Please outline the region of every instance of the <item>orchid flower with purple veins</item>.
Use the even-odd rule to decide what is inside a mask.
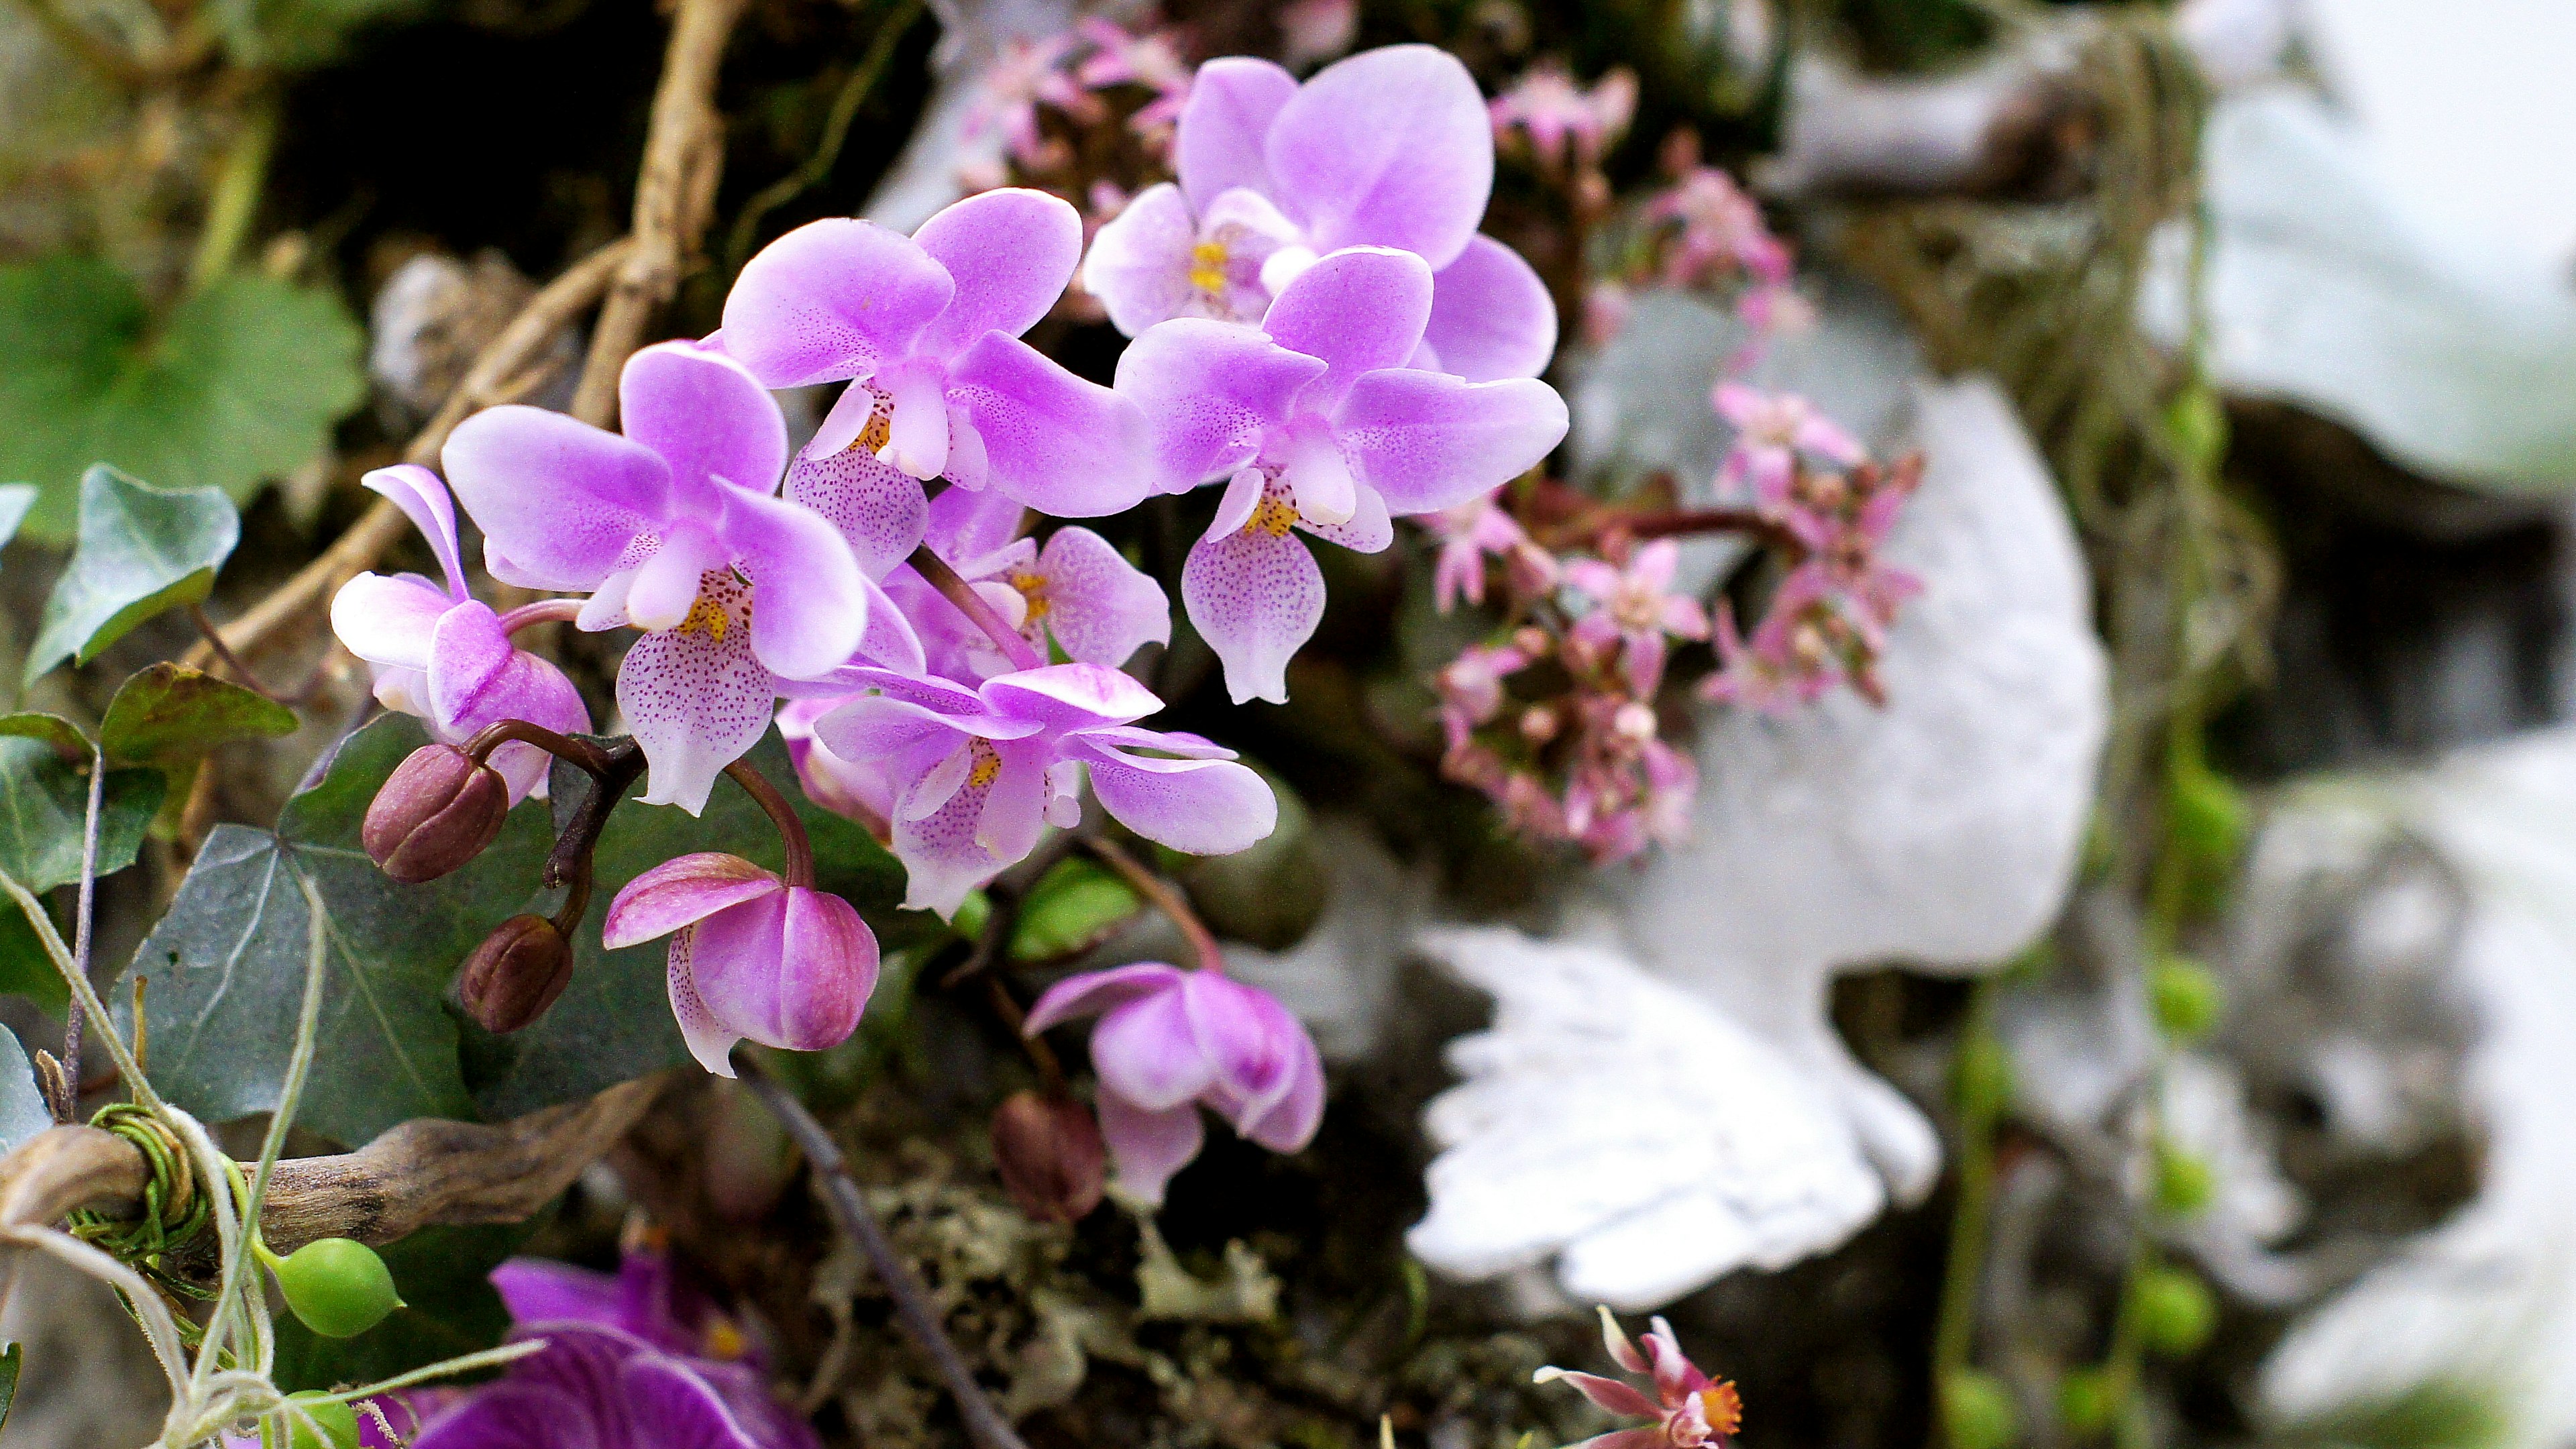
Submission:
[[[1531,153],[1546,167],[1561,168],[1570,153],[1582,165],[1596,165],[1627,130],[1633,118],[1638,95],[1637,76],[1625,68],[1612,69],[1588,90],[1578,85],[1560,63],[1544,62],[1531,68],[1489,107],[1490,123],[1499,142],[1516,130],[1525,137]]]
[[[849,382],[789,472],[784,497],[813,509],[839,529],[870,579],[882,579],[920,543],[927,522],[925,481],[943,477],[966,491],[987,489],[1059,517],[1120,513],[1143,497],[1145,421],[1128,399],[1078,378],[1019,339],[1062,295],[1082,247],[1082,220],[1069,204],[1044,192],[1007,188],[969,197],[937,213],[909,237],[867,221],[839,217],[810,223],[774,241],[745,266],[725,304],[722,331],[712,340],[771,389]]]
[[[485,534],[487,566],[496,578],[528,588],[591,592],[575,619],[584,631],[628,626],[644,631],[619,666],[617,701],[650,766],[646,803],[675,803],[694,815],[703,808],[716,774],[758,742],[785,681],[812,679],[848,663],[868,633],[871,589],[837,530],[809,510],[771,496],[786,458],[787,438],[777,404],[741,363],[695,343],[664,343],[634,354],[619,380],[623,435],[523,404],[492,407],[460,423],[443,451],[449,481]]]
[[[374,671],[374,694],[385,707],[424,719],[437,740],[460,746],[482,728],[502,719],[521,719],[563,734],[587,734],[591,721],[578,692],[556,666],[511,644],[512,629],[535,615],[501,616],[471,596],[465,583],[453,505],[445,485],[423,466],[403,465],[368,472],[362,484],[395,503],[418,528],[442,567],[443,585],[409,573],[387,577],[368,572],[355,575],[334,597],[331,614],[336,637]],[[535,746],[510,741],[495,748],[487,761],[507,781],[510,801],[544,793],[551,757]]]
[[[659,1252],[630,1252],[616,1277],[526,1258],[507,1261],[491,1277],[513,1319],[512,1340],[543,1342],[543,1350],[511,1363],[501,1379],[458,1393],[440,1392],[445,1405],[428,1410],[412,1449],[819,1449],[819,1440],[807,1422],[770,1393],[766,1362],[734,1323],[678,1289]]]
[[[744,859],[717,851],[678,856],[637,876],[618,893],[601,924],[602,947],[613,951],[669,935],[667,991],[676,1020],[691,1054],[711,1073],[731,1078],[730,1050],[741,1039],[797,1051],[818,1050],[844,1042],[855,1028],[879,975],[878,940],[853,908],[839,897],[813,888],[811,864],[792,844],[786,880]]]
[[[1600,1311],[1606,1348],[1614,1362],[1628,1373],[1651,1376],[1653,1396],[1622,1380],[1549,1366],[1535,1371],[1534,1383],[1568,1382],[1597,1406],[1615,1415],[1650,1418],[1656,1423],[1615,1431],[1584,1441],[1571,1449],[1723,1449],[1742,1428],[1742,1398],[1731,1381],[1713,1380],[1682,1354],[1672,1330],[1662,1317],[1654,1317],[1642,1354],[1603,1306]]]
[[[1462,63],[1430,45],[1402,45],[1371,50],[1338,62],[1304,83],[1270,61],[1228,56],[1202,64],[1181,115],[1173,150],[1178,181],[1148,188],[1098,232],[1084,266],[1083,287],[1101,300],[1115,325],[1132,337],[1175,317],[1256,323],[1289,282],[1319,256],[1356,245],[1412,251],[1438,276],[1430,316],[1405,365],[1453,373],[1474,381],[1537,377],[1554,353],[1557,317],[1545,285],[1518,253],[1477,231],[1491,193],[1494,141],[1483,97]]]
[[[1229,751],[1195,735],[1135,728],[1133,722],[1159,710],[1161,701],[1130,677],[1093,663],[1028,668],[987,680],[976,688],[882,670],[850,670],[852,680],[867,689],[813,722],[813,739],[841,761],[892,760],[891,849],[908,869],[907,907],[952,915],[966,894],[1029,853],[1046,823],[1068,828],[1079,823],[1084,779],[1105,811],[1140,836],[1194,855],[1227,854],[1247,848],[1273,831],[1278,806],[1269,786]]]
[[[1695,641],[1709,638],[1710,626],[1706,611],[1695,598],[1670,591],[1680,556],[1677,542],[1660,538],[1636,548],[1623,569],[1597,559],[1574,559],[1563,566],[1566,584],[1594,601],[1598,606],[1575,621],[1568,634],[1584,646],[1605,652],[1614,643],[1624,643],[1622,662],[1633,691],[1641,698],[1651,697],[1661,679],[1666,653],[1666,636]]]
[[[1774,507],[1786,505],[1801,454],[1848,469],[1862,462],[1866,452],[1850,434],[1798,395],[1768,393],[1731,381],[1718,383],[1711,398],[1717,414],[1738,431],[1720,467],[1721,485],[1750,491],[1759,504]]]
[[[1271,995],[1209,970],[1184,971],[1162,963],[1144,963],[1070,977],[1044,992],[1028,1013],[1023,1030],[1031,1036],[1083,1016],[1100,1015],[1090,1042],[1102,1134],[1117,1166],[1121,1191],[1149,1205],[1160,1206],[1169,1180],[1198,1154],[1205,1140],[1198,1108],[1214,1110],[1240,1135],[1277,1153],[1302,1151],[1318,1130],[1325,1098],[1320,1054],[1302,1024]]]
[[[1433,309],[1431,270],[1420,255],[1389,248],[1357,246],[1321,259],[1282,290],[1259,328],[1195,319],[1165,321],[1140,336],[1121,357],[1115,384],[1153,419],[1152,475],[1160,492],[1183,492],[1219,478],[1230,480],[1214,521],[1185,561],[1182,595],[1191,620],[1223,661],[1232,699],[1285,701],[1285,663],[1314,631],[1325,605],[1322,573],[1292,531],[1300,529],[1359,552],[1377,552],[1393,541],[1390,516],[1432,513],[1491,491],[1544,459],[1567,431],[1565,403],[1548,385],[1526,377],[1478,383],[1410,367]]]

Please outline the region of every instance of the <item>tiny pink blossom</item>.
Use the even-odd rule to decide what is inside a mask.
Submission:
[[[1426,516],[1422,520],[1443,542],[1434,570],[1435,605],[1441,614],[1451,612],[1460,598],[1479,607],[1485,602],[1486,555],[1505,558],[1531,541],[1518,524],[1496,504],[1495,495],[1489,494]]]
[[[1739,431],[1721,467],[1720,482],[1737,489],[1749,488],[1756,499],[1767,507],[1786,503],[1800,453],[1846,467],[1857,466],[1866,455],[1857,440],[1798,395],[1769,393],[1727,380],[1715,387],[1711,400],[1718,415]]]
[[[1633,312],[1634,300],[1629,288],[1615,281],[1604,280],[1591,283],[1585,290],[1580,327],[1585,343],[1594,348],[1605,347],[1624,330]]]
[[[1068,30],[1039,40],[1015,38],[983,77],[980,94],[968,114],[963,133],[969,140],[999,128],[1011,156],[1026,167],[1037,167],[1050,159],[1038,125],[1038,106],[1047,104],[1079,122],[1096,121],[1105,112],[1099,101],[1086,90],[1070,64],[1083,39]]]
[[[1463,747],[1472,730],[1495,719],[1503,703],[1503,681],[1531,662],[1528,656],[1514,647],[1471,646],[1435,677],[1441,700],[1440,712],[1449,746],[1453,751]]]
[[[1130,118],[1130,128],[1143,135],[1165,134],[1176,123],[1190,93],[1194,68],[1183,60],[1176,35],[1165,29],[1137,36],[1105,17],[1089,16],[1078,23],[1081,36],[1096,48],[1081,63],[1076,74],[1082,85],[1094,91],[1117,85],[1138,85],[1156,92],[1155,98]]]
[[[1549,1366],[1536,1371],[1534,1382],[1567,1381],[1598,1406],[1616,1415],[1649,1418],[1657,1421],[1595,1437],[1569,1449],[1723,1449],[1741,1429],[1742,1401],[1732,1382],[1707,1376],[1682,1353],[1666,1320],[1655,1316],[1642,1354],[1604,1307],[1600,1309],[1606,1346],[1613,1361],[1625,1372],[1652,1377],[1653,1396],[1622,1380]]]
[[[1577,163],[1595,165],[1626,131],[1633,117],[1637,98],[1637,77],[1623,67],[1608,72],[1588,91],[1577,84],[1561,64],[1544,61],[1528,70],[1510,89],[1490,102],[1489,110],[1498,143],[1507,142],[1515,129],[1525,135],[1532,153],[1548,168],[1562,167],[1570,151]]]
[[[1565,564],[1565,582],[1600,606],[1574,623],[1569,638],[1604,654],[1614,640],[1625,644],[1623,663],[1632,689],[1638,696],[1651,696],[1662,675],[1667,635],[1691,641],[1709,637],[1709,623],[1705,610],[1694,598],[1669,592],[1678,561],[1678,546],[1672,539],[1659,539],[1637,548],[1624,570],[1594,559],[1578,559]]]
[[[1722,169],[1693,165],[1674,185],[1647,203],[1648,219],[1678,225],[1678,231],[1663,259],[1662,272],[1666,285],[1682,287],[1723,282],[1739,274],[1776,286],[1789,280],[1790,251],[1769,229],[1758,205]]]
[[[1357,35],[1358,0],[1293,0],[1279,9],[1276,18],[1282,37],[1282,63],[1294,70],[1347,53]]]

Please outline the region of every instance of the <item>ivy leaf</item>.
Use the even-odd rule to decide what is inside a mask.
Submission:
[[[213,486],[244,502],[266,481],[293,471],[323,451],[333,424],[363,396],[362,333],[335,294],[247,272],[230,274],[181,300],[158,325],[136,284],[107,261],[58,255],[0,270],[0,474],[32,482],[42,490],[25,528],[38,541],[61,542],[74,527],[75,483],[84,468],[103,461],[174,487]]]
[[[1141,909],[1142,903],[1135,891],[1116,875],[1089,860],[1068,857],[1047,871],[1031,890],[1011,933],[1010,956],[1021,961],[1049,961],[1071,956],[1099,942]]]
[[[474,1090],[478,1106],[494,1120],[591,1095],[607,1087],[690,1059],[668,1006],[666,939],[607,953],[601,949],[597,923],[618,890],[643,871],[681,854],[724,850],[774,870],[783,869],[783,853],[775,828],[759,807],[730,780],[720,782],[702,816],[693,819],[675,807],[644,806],[630,799],[613,814],[594,857],[596,873],[590,916],[575,934],[576,970],[563,995],[537,1024],[504,1038],[468,1030],[476,1062]],[[791,797],[813,844],[818,886],[841,895],[864,913],[889,952],[930,919],[918,912],[901,919],[893,909],[903,894],[903,868],[858,825],[814,806],[797,791],[783,742],[772,730],[747,758]],[[587,777],[558,764],[551,789],[557,810],[566,816],[588,796]]]
[[[471,1116],[457,1057],[457,1025],[442,1003],[447,985],[468,951],[525,901],[549,844],[542,805],[522,805],[491,848],[466,867],[436,882],[403,886],[382,875],[358,844],[360,824],[379,783],[428,736],[416,719],[388,714],[344,741],[319,783],[289,799],[274,832],[227,824],[209,834],[169,911],[138,950],[130,970],[153,978],[147,1004],[154,1076],[164,1093],[199,1117],[219,1123],[274,1108],[287,1067],[308,962],[309,890],[320,901],[328,981],[321,1019],[321,1042],[298,1123],[345,1144],[358,1144],[407,1118]]]
[[[498,1343],[512,1321],[487,1276],[537,1229],[544,1215],[527,1223],[427,1227],[379,1250],[405,1303],[376,1327],[352,1339],[320,1337],[290,1315],[278,1316],[275,1378],[288,1391],[379,1381],[446,1358],[491,1348]]]
[[[77,764],[87,761],[93,752],[91,742],[73,722],[59,716],[38,712],[19,712],[0,717],[0,736],[34,739],[46,743],[66,762]]]
[[[211,592],[215,573],[238,541],[239,521],[231,501],[212,487],[171,492],[148,487],[103,464],[90,468],[81,481],[78,545],[47,602],[40,631],[27,660],[24,681],[29,685],[66,659],[85,664],[137,625],[166,609],[202,601]]]
[[[39,497],[39,492],[31,483],[0,484],[0,546],[5,546],[14,536]],[[0,1406],[0,1415],[5,1415],[5,1406]]]
[[[100,744],[114,760],[169,767],[191,761],[215,746],[245,738],[286,736],[299,727],[294,711],[251,690],[182,665],[164,662],[149,666],[127,679],[112,699],[101,726]]]
[[[37,1083],[27,1051],[15,1033],[0,1027],[0,1154],[12,1151],[55,1124]],[[0,1417],[7,1413],[7,1394],[13,1383],[0,1384]],[[14,1380],[14,1365],[0,1365],[0,1380]]]
[[[76,882],[80,878],[87,813],[88,761],[66,761],[51,742],[20,736],[0,736],[0,868],[33,893]],[[97,872],[101,877],[132,865],[146,826],[162,800],[162,778],[156,771],[141,768],[110,769],[104,784]]]

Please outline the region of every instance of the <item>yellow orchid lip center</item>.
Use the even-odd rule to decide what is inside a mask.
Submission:
[[[1293,503],[1273,492],[1265,494],[1254,508],[1244,527],[1246,535],[1257,529],[1265,531],[1274,538],[1285,538],[1300,515]]]
[[[1228,280],[1226,270],[1231,254],[1224,243],[1215,241],[1202,241],[1192,248],[1192,266],[1188,276],[1191,284],[1200,291],[1212,294],[1222,293]]]
[[[1033,622],[1044,618],[1051,609],[1051,601],[1044,592],[1048,581],[1045,575],[1023,572],[1014,572],[1009,579],[1011,586],[1022,595],[1026,603],[1025,622]]]
[[[969,745],[971,765],[967,783],[968,788],[978,788],[990,785],[998,775],[1001,765],[998,754],[991,744],[980,738],[974,738]]]

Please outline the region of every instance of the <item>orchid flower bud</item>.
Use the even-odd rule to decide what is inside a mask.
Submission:
[[[1005,1100],[992,1118],[991,1137],[1000,1178],[1016,1203],[1032,1218],[1072,1223],[1086,1216],[1099,1204],[1105,1188],[1106,1158],[1103,1136],[1090,1111],[1077,1101],[1022,1089]]]
[[[452,744],[423,745],[389,775],[371,803],[362,824],[361,842],[370,858],[392,878],[408,884],[434,880],[463,866],[488,847],[502,829],[510,806],[509,787],[499,774]]]
[[[572,976],[574,960],[570,945],[553,922],[531,913],[513,916],[496,929],[470,954],[460,976],[460,999],[468,1016],[487,1031],[503,1035],[523,1029],[541,1017],[561,994]]]

